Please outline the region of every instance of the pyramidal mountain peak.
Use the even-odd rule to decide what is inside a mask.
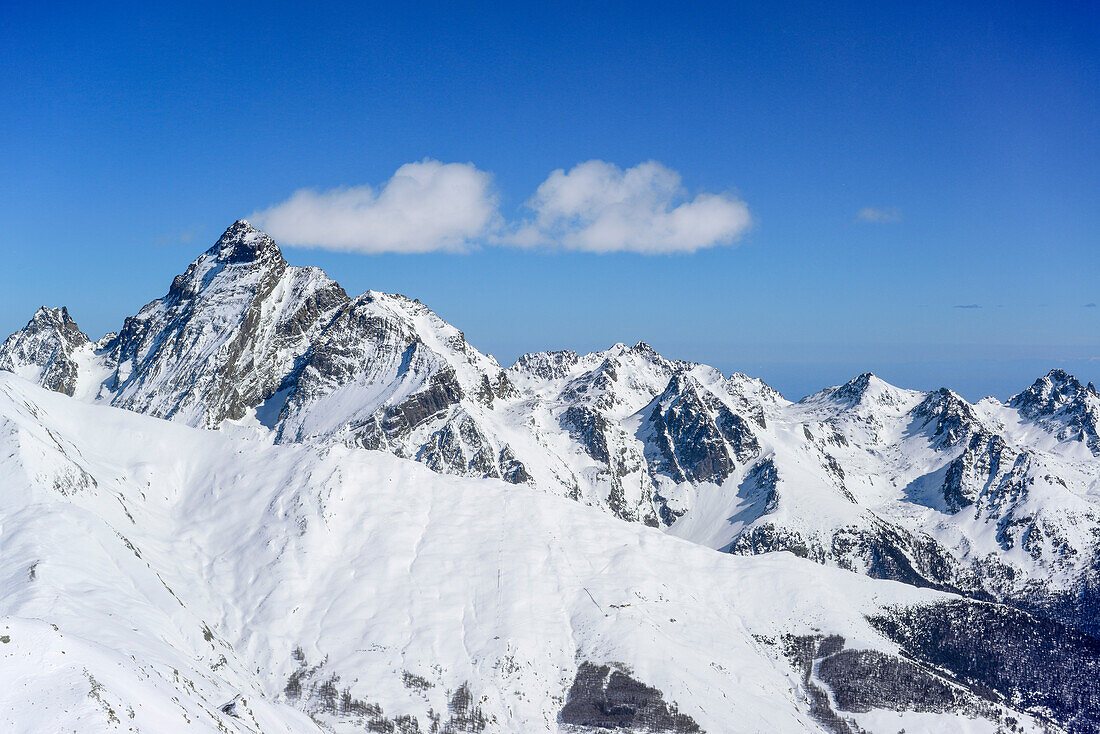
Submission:
[[[230,263],[272,259],[282,259],[281,251],[273,239],[246,220],[240,219],[229,226],[210,251],[214,253],[219,260]]]
[[[0,347],[0,370],[11,371],[52,390],[72,396],[77,388],[77,377],[79,372],[78,355],[90,342],[86,334],[82,332],[65,307],[55,308],[43,306],[37,310],[24,328],[8,337]]]
[[[845,409],[897,403],[904,391],[886,382],[871,372],[864,372],[841,385],[826,388],[804,398],[800,402],[806,404],[826,403]]]

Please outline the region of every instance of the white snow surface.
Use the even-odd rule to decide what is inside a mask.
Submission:
[[[561,706],[580,662],[615,664],[651,686],[708,732],[801,732],[822,730],[810,715],[799,675],[766,639],[785,634],[842,634],[851,648],[895,650],[865,619],[885,606],[933,601],[951,596],[821,566],[783,552],[750,557],[728,555],[522,485],[441,475],[409,460],[344,446],[274,445],[83,403],[0,372],[0,659],[0,728],[22,732],[175,731],[287,732],[362,731],[363,718],[326,712],[316,696],[289,697],[286,684],[297,671],[306,688],[331,679],[335,691],[380,708],[385,717],[415,716],[426,732],[432,711],[446,715],[451,694],[465,685],[492,732],[558,731]],[[859,720],[870,731],[989,731],[988,725],[948,715],[872,712]],[[235,716],[219,710],[232,702]]]

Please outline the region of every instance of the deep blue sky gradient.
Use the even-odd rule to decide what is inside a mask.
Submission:
[[[1100,7],[1096,3],[918,4],[589,4],[300,4],[220,2],[179,7],[157,4],[3,4],[0,25],[0,333],[19,329],[39,304],[66,305],[83,328],[96,338],[153,298],[234,220],[287,198],[295,189],[383,183],[400,164],[425,158],[472,163],[493,173],[505,216],[515,216],[548,172],[596,157],[626,167],[652,158],[680,172],[690,191],[734,192],[748,203],[756,224],[739,246],[674,256],[531,252],[489,246],[471,254],[365,256],[286,247],[291,263],[321,265],[353,294],[369,288],[417,296],[465,331],[469,341],[507,363],[524,351],[552,348],[594,349],[644,338],[664,353],[762,377],[792,398],[870,370],[899,385],[924,388],[950,385],[968,397],[1008,396],[1054,365],[1100,383],[1100,307],[1100,248]],[[898,208],[901,221],[871,224],[856,219],[862,207]]]

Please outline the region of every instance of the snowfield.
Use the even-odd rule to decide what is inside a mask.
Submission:
[[[10,731],[364,731],[456,731],[521,732],[576,730],[560,719],[580,665],[610,665],[659,692],[665,702],[706,732],[796,732],[826,730],[811,714],[805,684],[778,641],[784,636],[842,635],[848,649],[898,651],[866,618],[887,606],[935,602],[949,595],[827,568],[785,553],[746,558],[721,554],[559,497],[499,481],[448,477],[386,454],[337,446],[274,445],[195,429],[108,407],[87,405],[0,372],[2,641],[0,648],[0,723]],[[957,715],[874,711],[846,716],[875,731],[997,731],[992,720]]]

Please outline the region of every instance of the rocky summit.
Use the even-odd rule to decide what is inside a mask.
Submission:
[[[49,730],[183,730],[183,722],[214,731],[561,732],[899,731],[1100,732],[1100,392],[1055,369],[1009,400],[969,402],[947,388],[926,392],[897,388],[868,373],[793,403],[760,380],[662,356],[645,342],[582,355],[567,350],[528,354],[504,368],[418,300],[370,291],[353,298],[318,268],[289,266],[274,241],[242,219],[172,281],[169,290],[96,342],[84,335],[66,309],[42,308],[0,348],[0,406],[5,598],[0,651],[9,662],[33,654],[53,661],[39,691],[81,689],[79,703],[41,706]],[[1,721],[29,715],[10,693]]]

